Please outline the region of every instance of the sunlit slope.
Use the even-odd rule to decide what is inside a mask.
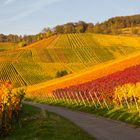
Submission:
[[[133,37],[115,36],[107,35],[87,34],[66,34],[64,35],[59,35],[58,38],[49,45],[46,51],[47,54],[48,52],[48,56],[44,61],[50,61],[66,63],[75,63],[75,62],[86,63],[99,64],[97,63],[103,62],[114,59],[120,57],[121,57],[135,51],[139,50],[140,44],[140,38],[138,37]],[[41,55],[44,53],[40,51],[39,50],[39,54]],[[49,54],[54,54],[50,56],[52,57],[49,57]]]
[[[47,81],[56,78],[56,74],[58,71],[65,70],[70,74],[71,73],[73,74],[83,70],[87,71],[90,67],[97,66],[116,59],[120,59],[125,57],[130,54],[136,52],[140,50],[140,37],[133,37],[117,36],[107,35],[93,34],[86,33],[82,34],[70,34],[56,35],[42,40],[25,47],[18,49],[8,51],[4,52],[0,52],[0,63],[8,62],[16,69],[16,73],[15,77],[20,75],[27,85],[31,85]],[[14,78],[8,78],[12,83],[16,83]],[[1,73],[0,80],[6,78]],[[11,77],[12,73],[8,73],[8,77]]]
[[[6,51],[9,50],[13,50],[17,48],[19,46],[17,44],[13,43],[8,43],[0,42],[0,52]]]
[[[114,73],[118,71],[122,71],[127,68],[140,64],[140,53],[136,53],[134,54],[133,54],[124,58],[118,59],[119,60],[114,60],[110,62],[106,62],[103,66],[103,64],[98,65],[98,67],[89,68],[89,70],[85,70],[85,71],[74,74],[69,75],[65,77],[55,80],[54,80],[47,82],[34,85],[27,88],[28,94],[30,96],[45,96],[44,92],[45,93],[49,93],[51,94],[53,90],[57,89],[71,86],[80,84],[103,77],[104,76]]]

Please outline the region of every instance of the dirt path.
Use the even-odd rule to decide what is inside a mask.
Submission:
[[[42,109],[48,110],[49,112],[53,112],[62,116],[70,120],[83,129],[98,140],[140,140],[140,128],[136,128],[136,127],[132,125],[132,126],[121,122],[108,119],[102,117],[98,117],[94,115],[82,112],[76,111],[75,111],[61,107],[56,107],[48,105],[40,104],[29,102],[24,102],[24,103],[38,107]]]

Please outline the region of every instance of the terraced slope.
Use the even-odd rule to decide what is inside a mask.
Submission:
[[[52,80],[48,82],[37,84],[38,85],[29,86],[28,89],[29,96],[47,96],[45,95],[49,93],[50,93],[50,96],[52,92],[57,89],[64,88],[81,84],[89,81],[94,80],[98,78],[100,78],[116,72],[125,70],[127,68],[138,65],[140,64],[140,53],[136,53],[136,54],[131,55],[127,57],[115,60],[110,62],[104,63],[104,65],[101,64],[96,67],[89,68],[89,70],[85,70],[76,74],[69,75],[65,77],[56,80]],[[46,94],[44,94],[45,92]]]
[[[119,36],[103,35],[91,34],[85,33],[87,34],[72,34],[56,35],[46,39],[41,40],[26,47],[19,49],[11,50],[4,52],[0,52],[0,65],[4,63],[8,63],[13,66],[16,71],[17,77],[20,75],[27,85],[31,85],[36,84],[50,80],[55,78],[57,71],[66,70],[70,73],[77,74],[77,72],[84,70],[88,70],[92,65],[92,67],[103,64],[110,61],[123,58],[132,53],[136,52],[140,50],[140,37],[129,37]],[[2,70],[1,79],[5,79],[5,75],[7,68],[4,72]],[[10,78],[13,73],[7,73]],[[14,81],[7,77],[6,80],[10,80],[15,83]],[[20,85],[25,85],[24,83]]]

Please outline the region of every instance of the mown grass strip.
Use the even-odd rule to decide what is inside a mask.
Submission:
[[[21,114],[21,122],[22,126],[20,129],[18,125],[17,125],[11,134],[5,138],[0,138],[0,140],[94,140],[94,138],[93,138],[82,130],[76,126],[68,120],[53,113],[50,113],[46,111],[40,110],[34,107],[27,105],[23,105],[23,108]]]

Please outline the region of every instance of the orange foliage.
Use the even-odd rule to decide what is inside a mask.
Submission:
[[[18,112],[20,108],[21,102],[25,94],[24,90],[17,90],[13,89],[12,84],[11,86],[11,82],[7,81],[9,82],[4,82],[0,81],[0,124],[3,124],[0,127],[0,135],[7,135],[9,133],[12,123],[12,121],[14,113],[18,114]]]
[[[70,86],[80,84],[103,77],[104,76],[114,73],[118,71],[122,71],[127,68],[140,64],[140,54],[138,53],[136,54],[134,54],[119,60],[115,60],[111,62],[106,62],[108,63],[101,64],[95,67],[93,67],[93,69],[88,70],[84,72],[68,75],[68,76],[58,79],[43,83],[34,85],[33,86],[29,86],[27,90],[29,96],[45,96],[44,92],[45,93],[49,93],[51,94],[53,90],[61,88],[69,87]]]

